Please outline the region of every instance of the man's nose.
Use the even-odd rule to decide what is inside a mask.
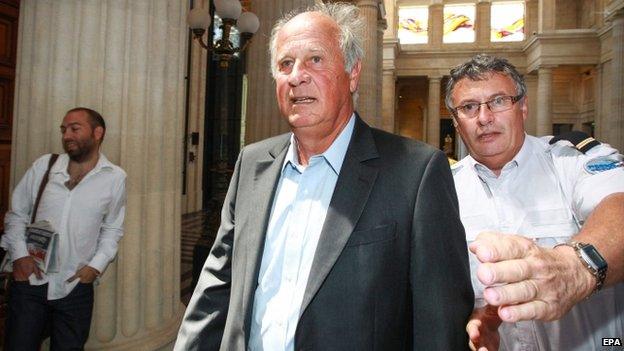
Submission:
[[[489,124],[493,121],[494,115],[487,104],[484,103],[479,106],[479,111],[477,111],[477,118],[480,125],[485,125]]]
[[[291,72],[289,76],[289,84],[292,86],[298,86],[305,83],[309,83],[311,78],[308,71],[301,62],[295,63]]]

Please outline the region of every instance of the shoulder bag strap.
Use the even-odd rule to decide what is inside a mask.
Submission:
[[[39,205],[43,192],[47,184],[49,178],[49,174],[52,167],[59,156],[59,154],[52,154],[49,160],[48,167],[44,175],[39,188],[38,191],[31,218],[31,224],[34,223]]]

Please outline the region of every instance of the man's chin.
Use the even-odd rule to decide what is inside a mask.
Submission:
[[[65,150],[70,160],[77,162],[81,162],[86,159],[87,155],[86,153],[81,152],[77,152],[77,150]]]

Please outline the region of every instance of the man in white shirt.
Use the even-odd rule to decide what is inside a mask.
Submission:
[[[58,272],[42,272],[27,251],[25,235],[26,227],[30,222],[40,185],[48,168],[51,155],[45,155],[36,160],[20,181],[12,194],[12,206],[5,218],[5,234],[2,238],[0,245],[7,250],[12,260],[13,278],[10,289],[9,304],[5,335],[5,350],[38,350],[46,328],[51,332],[51,350],[82,349],[88,337],[93,305],[93,282],[101,274],[116,255],[119,241],[123,234],[123,224],[125,209],[125,171],[113,164],[99,151],[106,129],[104,120],[98,112],[87,108],[78,107],[67,112],[60,127],[63,147],[66,153],[59,156],[50,169],[48,180],[41,197],[34,221],[47,220],[59,235],[58,251],[59,263]]]
[[[446,104],[453,115],[455,125],[471,154],[452,167],[460,205],[460,214],[469,243],[472,279],[476,300],[476,309],[467,327],[473,349],[503,350],[597,350],[602,348],[602,338],[624,336],[624,239],[624,170],[621,156],[606,145],[597,146],[600,152],[582,153],[564,140],[549,143],[550,137],[538,138],[525,134],[524,122],[527,117],[526,87],[521,76],[506,60],[486,55],[478,55],[453,70],[447,88]]]

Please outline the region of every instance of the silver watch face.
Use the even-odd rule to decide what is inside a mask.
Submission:
[[[585,245],[580,250],[581,256],[594,270],[599,271],[603,270],[607,268],[607,264],[605,260],[595,248],[593,245]]]

